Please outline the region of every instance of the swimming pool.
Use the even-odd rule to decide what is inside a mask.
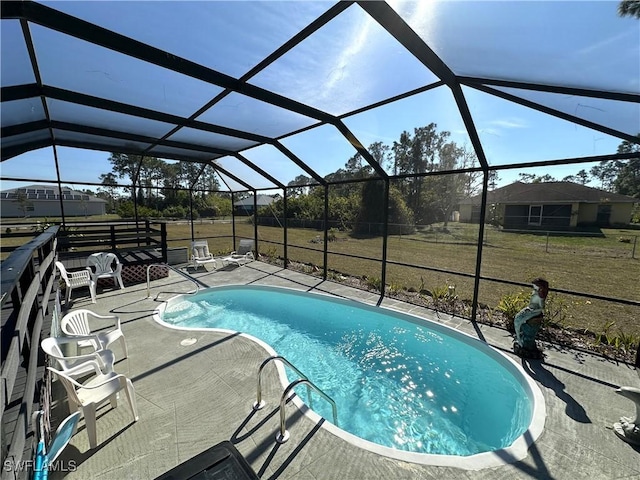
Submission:
[[[528,446],[541,433],[544,422],[544,402],[537,386],[511,359],[476,339],[440,324],[390,310],[332,297],[280,288],[253,286],[228,286],[206,289],[195,295],[183,295],[169,300],[159,312],[158,319],[167,326],[183,329],[218,329],[243,333],[256,338],[293,363],[315,384],[335,400],[338,406],[338,427],[327,427],[347,440],[388,456],[421,463],[479,468],[502,463],[510,455],[514,461],[525,456]],[[331,407],[314,394],[313,409],[328,420],[332,420]],[[309,404],[305,387],[299,387],[296,391],[302,401]],[[299,377],[291,374],[285,385]]]

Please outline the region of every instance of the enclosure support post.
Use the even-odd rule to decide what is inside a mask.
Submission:
[[[481,198],[481,205],[479,225],[477,248],[476,267],[475,272],[471,319],[475,323],[477,316],[477,312],[479,288],[482,262],[482,254],[484,239],[485,220],[486,212],[487,195],[489,175],[489,171],[483,168],[483,182]]]
[[[234,192],[231,192],[232,216],[231,214],[232,232],[232,238],[233,246],[231,250],[235,250],[236,231],[235,218],[235,209],[234,205],[235,201],[235,197]]]
[[[195,240],[194,233],[194,228],[193,207],[193,191],[191,187],[189,189],[189,200],[190,222],[191,236],[191,240],[193,241]]]
[[[380,299],[384,298],[386,287],[386,277],[387,255],[388,235],[389,205],[390,185],[390,181],[388,177],[384,178],[383,207],[384,211],[383,224],[383,233],[382,256],[381,274]]]
[[[258,243],[258,232],[257,197],[257,192],[254,188],[253,193],[253,199],[254,231],[254,245],[256,257],[257,260],[259,254]]]
[[[62,193],[62,184],[60,176],[59,162],[58,159],[56,145],[53,146],[53,151],[56,170],[58,188],[59,192],[59,197],[61,212],[61,223],[65,230],[65,235],[66,233],[65,218],[64,205]]]
[[[323,272],[323,280],[326,280],[328,275],[328,237],[329,199],[329,185],[325,183],[324,188],[324,236],[323,261],[324,265]]]
[[[286,269],[288,265],[288,251],[287,247],[288,243],[288,221],[287,223],[288,215],[288,209],[287,202],[288,196],[286,187],[283,190],[283,216],[284,214],[283,223],[283,230],[284,228],[283,237],[283,243],[284,241],[283,250],[284,268]]]

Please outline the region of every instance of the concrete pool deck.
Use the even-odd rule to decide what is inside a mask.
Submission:
[[[151,317],[155,309],[164,299],[193,289],[195,285],[173,271],[168,278],[152,282],[149,300],[145,284],[128,287],[123,291],[107,288],[98,291],[97,303],[92,305],[85,290],[74,291],[72,308],[88,308],[98,313],[120,315],[130,356],[123,360],[119,344],[115,346],[116,371],[130,377],[135,387],[140,420],[134,423],[126,400],[122,397],[116,410],[106,406],[99,409],[97,423],[98,447],[90,451],[83,420],[56,467],[65,471],[52,473],[50,478],[91,479],[152,479],[221,441],[231,440],[261,479],[501,479],[525,478],[548,479],[640,479],[640,450],[618,439],[611,427],[622,416],[634,416],[635,408],[631,401],[614,393],[617,386],[640,386],[639,374],[633,367],[581,352],[546,345],[544,361],[524,362],[523,367],[539,385],[545,398],[547,417],[544,430],[523,461],[476,471],[420,465],[380,456],[357,447],[336,436],[300,413],[292,403],[286,407],[287,427],[291,437],[285,444],[276,444],[274,436],[279,427],[279,400],[283,389],[271,364],[263,373],[263,397],[268,405],[255,413],[251,407],[255,399],[258,367],[269,354],[257,344],[236,334],[179,331],[158,325]],[[278,286],[330,293],[376,305],[377,295],[256,261],[244,266],[190,273],[201,285],[252,284]],[[481,339],[523,363],[510,353],[512,338],[505,330],[481,325],[387,298],[381,305],[447,324]],[[54,402],[53,420],[66,417],[66,401]],[[182,345],[182,340],[194,338],[194,344]]]

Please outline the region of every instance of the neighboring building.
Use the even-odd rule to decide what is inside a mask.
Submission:
[[[525,183],[516,182],[487,193],[487,221],[495,219],[506,229],[555,229],[568,230],[583,226],[600,226],[629,225],[634,204],[640,202],[638,199],[593,188],[570,182]],[[460,201],[460,222],[479,223],[481,195]]]
[[[45,185],[30,185],[30,186],[0,191],[0,217],[61,217],[60,192],[57,186]],[[104,215],[106,210],[107,201],[103,199],[64,187],[62,187],[62,198],[65,216],[81,216]]]
[[[235,215],[253,215],[254,211],[254,198],[255,197],[251,196],[234,202],[233,206]],[[274,197],[266,195],[257,195],[256,198],[257,207],[258,209],[265,206],[271,205],[275,201]]]

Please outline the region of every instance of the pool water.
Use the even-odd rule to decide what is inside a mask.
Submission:
[[[516,368],[499,353],[477,340],[438,324],[387,310],[325,296],[268,287],[234,286],[215,288],[180,297],[166,306],[161,319],[172,326],[187,328],[219,328],[247,333],[267,343],[280,355],[285,357],[337,403],[338,427],[361,438],[380,445],[410,452],[462,456],[467,456],[506,448],[526,431],[532,419],[532,400]],[[312,391],[312,409],[329,421],[333,419],[330,405]],[[306,404],[310,405],[306,386],[298,386],[296,392]],[[287,369],[288,378],[291,382],[299,377]]]

